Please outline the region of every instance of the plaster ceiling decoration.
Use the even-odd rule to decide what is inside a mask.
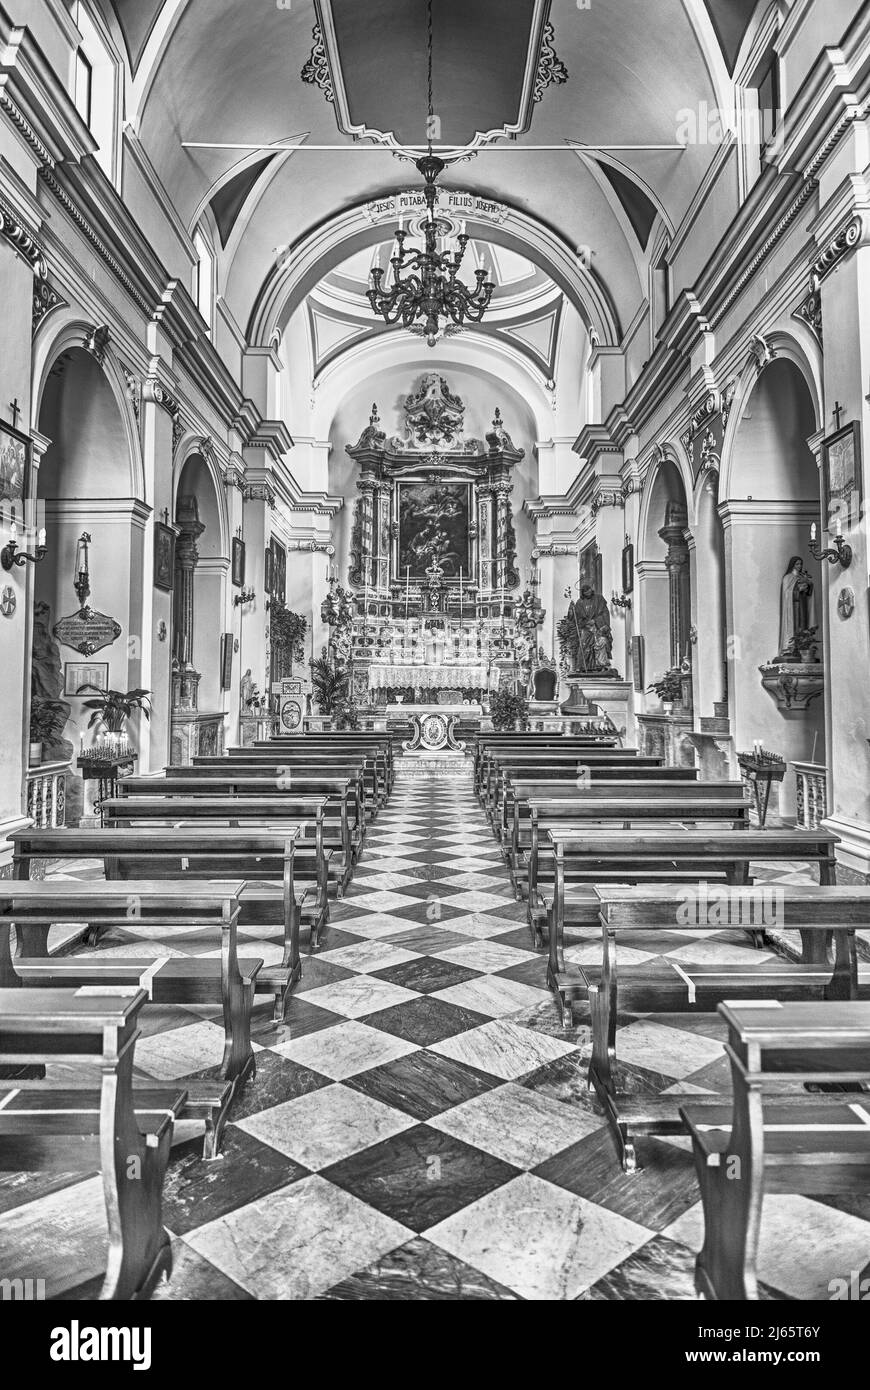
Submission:
[[[564,297],[560,294],[551,307],[544,313],[515,324],[505,326],[501,331],[520,342],[532,357],[548,381],[556,377],[556,357],[560,325],[564,304]]]
[[[150,37],[164,4],[164,0],[111,0],[111,6],[114,11],[124,40],[133,74],[136,72]]]
[[[278,155],[267,155],[230,178],[211,199],[211,207],[222,246],[226,247],[237,219],[260,177]]]
[[[310,297],[307,302],[309,330],[313,365],[313,376],[315,380],[343,351],[367,339],[379,336],[387,331],[385,325],[370,321],[365,323],[340,313],[331,312]]]
[[[756,7],[757,0],[703,0],[707,10],[729,72],[733,73],[734,68],[742,43]]]
[[[650,234],[657,215],[657,210],[638,183],[627,174],[610,163],[598,159],[596,162],[613,189],[628,219],[641,247],[646,249]]]
[[[476,0],[440,0],[434,14],[436,149],[465,153],[497,139],[529,131],[535,106],[551,85],[567,83],[568,70],[555,51],[553,26],[549,21],[551,0]],[[367,137],[403,151],[424,149],[427,141],[426,0],[406,0],[399,6],[389,0],[314,0],[317,19],[313,32],[313,49],[301,72],[302,80],[319,87],[334,106],[339,131],[355,138]]]

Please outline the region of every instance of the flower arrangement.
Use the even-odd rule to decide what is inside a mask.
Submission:
[[[682,699],[681,667],[668,669],[659,680],[653,682],[647,689],[654,692],[663,703],[676,703]]]
[[[495,730],[500,731],[515,728],[518,723],[524,728],[528,727],[529,705],[527,698],[512,689],[497,689],[491,694],[489,703],[491,720]]]

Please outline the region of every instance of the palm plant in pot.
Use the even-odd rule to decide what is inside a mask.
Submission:
[[[127,730],[127,723],[137,713],[141,713],[146,720],[150,719],[151,704],[150,691],[138,688],[126,693],[114,690],[103,690],[91,684],[80,686],[77,694],[94,691],[96,698],[84,702],[84,708],[92,712],[88,725],[89,730],[100,725],[108,737],[108,741],[120,747]]]
[[[70,706],[58,700],[34,700],[31,705],[30,715],[29,750],[29,766],[38,766],[42,761],[44,747],[52,748],[61,741],[70,712]]]

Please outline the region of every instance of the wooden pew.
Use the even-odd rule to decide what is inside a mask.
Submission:
[[[599,827],[568,826],[547,832],[553,851],[553,886],[539,885],[539,913],[533,925],[538,930],[543,917],[549,941],[548,983],[561,1003],[564,1019],[570,1021],[573,1001],[586,995],[583,977],[566,969],[564,954],[565,930],[595,927],[599,920],[599,901],[595,889],[609,884],[645,884],[706,881],[751,886],[749,871],[752,861],[793,861],[818,864],[822,886],[836,882],[836,846],[839,838],[829,831],[735,829],[642,828],[615,830]],[[744,928],[758,945],[763,941],[763,930],[750,925]]]
[[[681,827],[687,822],[714,821],[742,830],[748,828],[750,801],[741,782],[611,782],[594,780],[573,795],[529,799],[529,849],[516,864],[514,887],[520,891],[525,877],[528,900],[528,921],[534,943],[542,945],[547,917],[542,898],[554,880],[555,868],[552,833],[596,823],[614,822],[622,827],[662,821]],[[588,882],[589,877],[579,856],[571,853],[566,871],[571,879]],[[660,877],[675,877],[664,867]],[[613,879],[613,873],[606,871],[602,877]]]
[[[151,881],[116,883],[97,880],[92,882],[50,881],[0,883],[0,988],[24,987],[60,989],[143,987],[153,1002],[167,1005],[220,1004],[223,1014],[225,1048],[215,1081],[193,1081],[182,1118],[204,1123],[204,1158],[216,1157],[231,1103],[257,1070],[249,1032],[256,982],[263,964],[261,956],[237,958],[237,931],[243,882],[193,882],[172,884]],[[48,929],[59,921],[87,930],[129,926],[131,922],[158,929],[176,925],[190,930],[213,929],[219,938],[221,956],[216,961],[199,957],[49,957]],[[13,959],[10,950],[10,927],[16,927],[16,953]]]
[[[394,784],[395,768],[395,736],[386,733],[370,734],[358,732],[352,733],[306,734],[300,737],[282,736],[266,741],[258,741],[241,749],[237,746],[229,748],[229,756],[244,755],[249,751],[256,753],[263,749],[270,750],[272,754],[280,754],[286,751],[300,750],[309,756],[324,753],[330,755],[350,752],[355,755],[361,753],[383,770],[383,790],[385,799],[391,792]]]
[[[253,759],[246,761],[224,758],[198,759],[192,764],[166,767],[163,776],[166,780],[178,778],[225,781],[235,784],[251,782],[271,782],[276,789],[295,791],[298,783],[307,791],[309,784],[325,779],[345,779],[358,782],[358,801],[364,808],[367,820],[374,820],[383,802],[380,792],[375,768],[361,757],[316,762],[309,753],[304,763],[293,759]]]
[[[80,830],[41,830],[34,828],[15,832],[8,838],[13,845],[13,874],[16,881],[28,880],[33,861],[60,858],[102,860],[107,881],[156,879],[181,883],[190,880],[242,879],[240,926],[264,926],[283,933],[284,953],[282,964],[265,966],[256,979],[257,993],[272,996],[276,1021],[283,1018],[290,992],[301,977],[299,933],[302,922],[311,928],[312,950],[319,949],[320,935],[328,918],[326,876],[329,853],[315,840],[314,849],[298,850],[306,878],[308,860],[315,859],[318,877],[313,887],[296,880],[297,843],[304,844],[299,827],[293,825],[232,827],[209,825]],[[99,939],[99,923],[89,933],[92,943]]]
[[[678,1108],[673,1097],[626,1096],[620,1092],[617,1056],[617,1012],[712,1012],[724,998],[750,998],[855,1000],[862,991],[870,996],[870,969],[858,969],[854,930],[870,926],[870,887],[769,885],[712,886],[705,884],[595,888],[602,936],[601,970],[576,968],[588,990],[593,1048],[588,1077],[610,1121],[625,1170],[631,1171],[636,1163],[634,1139],[637,1134],[679,1132]],[[776,926],[800,932],[802,947],[800,962],[779,959],[759,965],[665,963],[656,968],[645,966],[618,967],[618,935],[678,929],[691,920],[691,930],[701,932]],[[828,943],[833,937],[834,961],[827,960]]]
[[[643,760],[621,756],[621,749],[611,754],[598,754],[593,758],[585,758],[583,751],[576,750],[568,753],[560,751],[543,756],[494,754],[486,760],[481,786],[480,799],[493,828],[497,830],[505,780],[509,776],[531,779],[589,781],[597,775],[607,776],[606,769],[614,769],[631,779],[637,774],[646,775],[665,774],[678,780],[696,780],[696,774],[678,776],[691,771],[675,768],[662,769],[657,759]]]
[[[633,750],[563,746],[557,749],[537,750],[515,750],[495,747],[485,749],[476,768],[474,786],[479,799],[485,808],[494,800],[494,784],[499,764],[508,764],[519,770],[528,767],[534,770],[543,762],[550,766],[572,767],[579,766],[611,766],[656,767],[662,765],[659,756],[640,756]]]
[[[758,1300],[757,1263],[764,1193],[865,1194],[870,1186],[870,1129],[867,1092],[870,1081],[870,1003],[788,1003],[764,1007],[720,1003],[719,1010],[727,1026],[733,1089],[731,1104],[701,1108],[693,1102],[685,1104],[680,1113],[691,1136],[704,1213],[705,1239],[696,1262],[695,1282],[698,1293],[711,1300]],[[827,1082],[863,1088],[859,1093],[770,1095],[771,1085],[785,1081],[798,1084]]]
[[[170,1241],[162,1222],[162,1192],[175,1119],[186,1103],[186,1089],[168,1085],[134,1097],[132,1078],[139,1015],[148,998],[144,989],[121,990],[96,996],[83,991],[0,989],[0,1062],[90,1065],[102,1072],[97,1088],[53,1088],[41,1082],[0,1083],[0,1168],[7,1172],[101,1172],[108,1227],[107,1267],[100,1295],[101,1300],[146,1300],[161,1275],[172,1268]]]
[[[322,796],[288,795],[283,793],[237,796],[209,794],[165,796],[159,794],[160,782],[154,782],[154,794],[108,799],[102,803],[102,816],[105,827],[157,824],[169,825],[202,823],[232,827],[263,826],[279,827],[284,823],[308,823],[314,834],[302,836],[301,850],[309,840],[308,872],[313,873],[314,866],[309,846],[313,842],[318,849],[333,851],[328,866],[328,878],[340,899],[352,877],[355,860],[355,839],[345,800],[340,807]]]
[[[497,765],[496,802],[494,825],[496,836],[507,851],[508,862],[516,867],[519,850],[527,850],[529,846],[530,817],[528,804],[531,799],[557,799],[573,797],[591,781],[626,782],[659,782],[684,783],[697,781],[697,769],[671,767],[669,768],[598,763],[585,765],[581,762],[573,766],[539,767],[516,767],[511,764]]]

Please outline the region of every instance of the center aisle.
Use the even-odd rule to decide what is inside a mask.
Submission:
[[[523,904],[517,903],[495,842],[467,778],[419,778],[399,765],[394,794],[371,828],[366,849],[344,903],[334,904],[322,954],[305,958],[304,978],[283,1028],[259,1024],[258,1078],[227,1132],[226,1180],[206,1172],[193,1145],[186,1171],[170,1170],[165,1217],[169,1229],[184,1229],[171,1297],[230,1297],[360,1299],[561,1299],[629,1297],[692,1298],[694,1256],[688,1244],[659,1235],[698,1201],[690,1155],[678,1146],[654,1140],[640,1150],[655,1167],[638,1178],[620,1172],[612,1142],[586,1091],[587,1028],[564,1035],[545,981],[545,959],[530,949]],[[686,1079],[702,1087],[711,1068],[722,1074],[722,1050],[702,1021],[679,1018],[621,1029],[621,1054],[640,1087],[658,1090]],[[671,1075],[644,1071],[652,1046]],[[671,935],[647,950],[686,947],[685,939]],[[700,1229],[694,1214],[687,1233],[692,1246]]]

